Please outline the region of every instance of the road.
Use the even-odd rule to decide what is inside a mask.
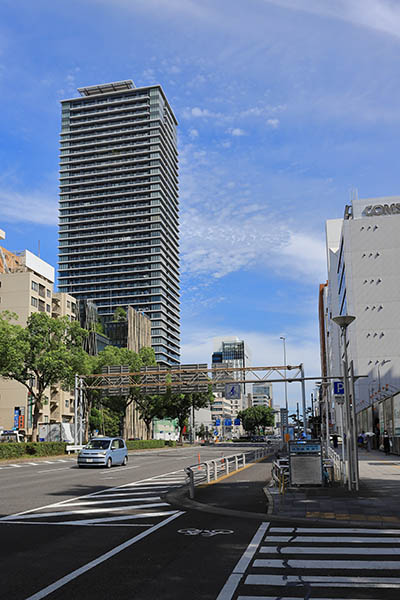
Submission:
[[[128,466],[110,469],[77,469],[74,460],[65,459],[0,468],[0,569],[1,575],[0,598],[15,600],[120,599],[150,600],[157,598],[164,600],[230,600],[347,599],[394,600],[400,598],[400,530],[353,529],[340,526],[334,528],[296,527],[192,510],[183,511],[165,501],[165,493],[181,485],[184,480],[183,466],[197,462],[199,449],[203,460],[230,453],[229,449],[202,448],[144,451],[130,456]]]

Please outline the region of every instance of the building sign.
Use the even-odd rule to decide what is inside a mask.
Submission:
[[[288,410],[285,408],[281,408],[280,410],[280,414],[281,426],[283,427],[287,427],[288,425]]]
[[[387,215],[400,214],[400,203],[394,203],[390,204],[386,204],[370,205],[365,207],[362,214],[365,216],[378,216]]]

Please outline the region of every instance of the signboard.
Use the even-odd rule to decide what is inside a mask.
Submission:
[[[228,399],[240,399],[241,397],[241,385],[239,384],[226,384],[225,387],[225,398]]]
[[[239,418],[236,418],[234,421],[234,425],[238,426],[239,424],[240,426],[241,422]]]
[[[221,423],[220,419],[216,419],[215,422],[215,426],[218,427],[222,424]]]
[[[344,396],[345,391],[344,390],[344,382],[342,381],[334,381],[333,384],[334,390],[333,392],[335,396]]]
[[[224,425],[228,427],[232,426],[232,420],[230,419],[225,419],[224,421]]]
[[[19,424],[19,420],[20,412],[19,407],[15,407],[14,410],[14,429],[18,429]]]
[[[286,428],[288,425],[288,409],[284,408],[281,408],[280,411],[280,417],[281,427],[282,427]]]
[[[289,442],[289,463],[290,481],[291,485],[322,485],[322,449],[320,440],[309,440],[311,441],[295,442],[293,441]]]

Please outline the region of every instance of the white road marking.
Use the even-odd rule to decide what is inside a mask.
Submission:
[[[151,504],[125,506],[123,507],[111,507],[83,509],[80,510],[70,511],[39,513],[32,514],[32,513],[19,516],[18,519],[22,520],[29,519],[38,519],[46,517],[54,517],[71,515],[111,512],[115,512],[130,509],[134,510],[146,508],[150,508],[162,506],[171,506],[167,503],[149,503]],[[15,520],[16,515],[10,515],[0,519],[1,522],[6,522],[11,520]]]
[[[245,584],[252,585],[262,585],[277,586],[281,585],[285,586],[292,583],[299,585],[306,583],[317,584],[318,587],[353,587],[388,588],[400,589],[400,579],[385,577],[346,577],[326,576],[304,575],[299,576],[295,575],[248,575],[245,580]]]
[[[269,523],[262,523],[256,532],[247,548],[234,569],[232,573],[228,578],[224,586],[218,596],[216,600],[231,600],[244,574],[258,547],[270,525]]]
[[[38,592],[26,599],[27,600],[40,600],[62,587],[79,576],[95,567],[139,541],[183,514],[183,512],[178,512],[145,531],[130,539],[102,555],[96,559],[79,568]]]
[[[21,465],[17,464],[9,464],[8,467],[11,468],[9,467],[17,468],[21,468]]]
[[[285,596],[281,595],[277,596],[254,596],[240,595],[236,600],[303,600],[299,597]],[[312,598],[312,600],[341,600],[337,598]],[[379,600],[381,599],[375,598],[370,598],[367,600]],[[355,599],[345,599],[348,600],[357,600]],[[361,599],[356,599],[359,600]]]
[[[117,473],[121,474],[130,469],[140,468],[139,467],[139,465],[134,465],[130,466],[124,466],[123,470],[122,470]],[[104,471],[100,471],[100,474],[110,474],[110,469],[108,469]],[[116,473],[114,470],[113,473]]]
[[[268,531],[271,533],[291,533],[295,534],[302,533],[333,533],[356,534],[374,534],[378,533],[382,535],[388,535],[392,534],[397,535],[399,534],[399,529],[371,529],[349,528],[272,528]]]
[[[152,501],[161,500],[160,496],[145,497],[131,498],[121,498],[114,500],[101,500],[97,502],[97,498],[100,496],[96,496],[96,497],[89,499],[86,501],[81,501],[70,503],[69,502],[68,506],[80,506],[84,505],[88,506],[98,504],[122,503],[131,502],[148,501]]]
[[[277,559],[259,559],[254,561],[253,566],[255,567],[268,568],[286,568],[286,567],[298,569],[328,569],[355,569],[360,570],[364,569],[371,570],[380,570],[399,569],[400,565],[400,561],[384,561],[382,562],[365,560],[365,561],[332,560],[328,558],[325,560],[303,560],[287,559],[283,560]]]
[[[359,555],[371,555],[374,549],[370,547],[361,548],[355,547],[319,547],[315,546],[309,547],[300,547],[296,546],[290,547],[264,546],[259,549],[259,553],[277,553],[279,549],[279,554],[323,554],[332,555],[339,554],[350,555],[354,554]],[[379,548],[379,555],[395,555],[400,556],[400,548]]]
[[[61,467],[59,468],[47,469],[45,470],[37,471],[37,473],[49,473],[47,472],[53,473],[66,470],[69,470],[73,467]]]
[[[159,512],[147,512],[135,515],[126,515],[114,517],[90,519],[74,521],[68,521],[69,524],[93,524],[105,522],[111,522],[127,520],[147,518],[164,516],[166,515],[175,514],[179,511],[173,510],[169,511]],[[152,524],[148,524],[148,526],[152,526]]]
[[[342,542],[351,543],[400,543],[400,537],[397,538],[393,537],[350,537],[342,538],[344,537],[324,536],[317,537],[311,536],[300,536],[294,535],[289,537],[285,536],[270,536],[269,534],[265,541],[278,542],[304,543],[305,542],[316,543],[320,542],[329,543],[344,543]]]
[[[169,488],[154,489],[153,487],[153,489],[137,491],[133,492],[127,492],[104,494],[99,494],[94,497],[94,499],[99,498],[112,498],[116,497],[135,496],[139,496],[143,494],[147,494],[160,493],[167,490]]]

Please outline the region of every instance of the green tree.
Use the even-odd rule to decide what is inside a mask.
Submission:
[[[135,403],[139,413],[140,417],[144,422],[146,426],[146,435],[147,439],[150,439],[151,433],[151,425],[154,419],[162,419],[165,415],[165,403],[163,398],[159,395],[149,395],[145,393],[138,393],[135,397]]]
[[[167,384],[167,391],[164,397],[165,416],[172,419],[177,419],[179,428],[179,441],[182,442],[183,430],[189,419],[191,410],[195,410],[209,406],[213,401],[213,397],[211,384],[207,392],[185,393],[174,393],[171,386]]]
[[[17,381],[26,387],[33,400],[33,415],[32,440],[37,440],[38,422],[43,405],[45,390],[50,386],[60,384],[69,388],[73,387],[75,373],[79,372],[82,364],[86,359],[86,354],[82,348],[82,342],[87,332],[76,322],[71,322],[65,317],[58,319],[53,319],[43,312],[33,313],[28,319],[26,327],[10,322],[18,318],[15,314],[4,312],[0,315],[0,376]]]
[[[156,366],[154,350],[151,348],[143,348],[137,353],[131,350],[126,349],[113,346],[107,346],[104,350],[99,353],[94,364],[92,373],[101,373],[103,368],[107,366],[127,366],[130,372],[139,372],[142,366]],[[132,386],[127,388],[122,395],[110,395],[105,398],[101,402],[111,410],[120,414],[122,434],[127,438],[126,415],[127,407],[134,402],[138,408],[144,412],[145,401],[141,398],[146,395],[136,387]],[[138,384],[140,381],[140,376],[136,377]],[[139,405],[140,401],[142,405],[142,410]]]
[[[113,316],[114,321],[126,321],[127,319],[127,314],[125,310],[121,307],[120,306],[115,309]]]
[[[264,406],[252,406],[238,413],[238,418],[240,418],[244,429],[248,432],[254,434],[265,434],[266,428],[274,424],[274,413],[272,408]]]

